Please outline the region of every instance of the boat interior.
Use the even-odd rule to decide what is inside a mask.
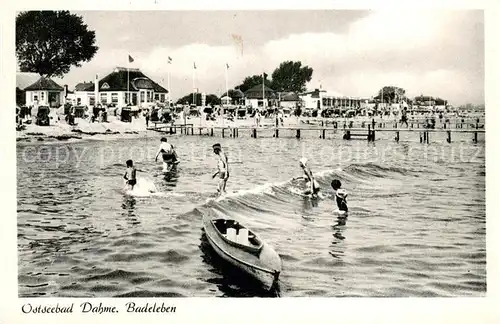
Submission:
[[[215,227],[224,238],[229,241],[237,245],[241,245],[250,247],[259,248],[262,246],[262,242],[254,233],[247,229],[235,220],[227,219],[216,219],[212,221]]]

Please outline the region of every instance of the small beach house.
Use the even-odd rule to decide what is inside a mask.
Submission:
[[[221,103],[224,105],[234,104],[235,105],[243,105],[244,103],[244,94],[241,90],[237,89],[230,89],[227,94],[225,91],[224,93],[221,97]]]
[[[51,79],[46,77],[41,76],[35,73],[18,73],[16,77],[16,100],[18,104],[29,106],[39,106],[60,107],[64,102],[64,88]]]
[[[278,94],[279,100],[279,105],[281,108],[285,108],[290,110],[294,110],[295,109],[300,105],[301,101],[300,97],[295,93],[293,92],[282,92]]]
[[[129,105],[144,108],[151,107],[157,102],[165,103],[169,101],[169,95],[167,90],[147,76],[138,69],[116,67],[113,71],[98,81],[83,82],[76,85],[74,95],[77,105],[93,106],[99,104],[110,106],[123,107]],[[94,86],[97,82],[98,87]]]
[[[262,85],[256,85],[245,92],[245,105],[254,108],[258,108],[269,107],[277,105],[277,96],[274,90],[266,86],[265,85],[264,89]]]

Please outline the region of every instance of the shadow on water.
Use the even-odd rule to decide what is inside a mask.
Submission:
[[[200,243],[199,247],[202,252],[202,258],[203,262],[214,268],[208,270],[219,276],[215,276],[206,280],[208,282],[216,285],[223,294],[223,297],[280,297],[279,283],[277,284],[269,290],[264,289],[259,281],[251,277],[242,271],[236,268],[220,257],[213,249],[207,239],[203,229],[200,239]]]

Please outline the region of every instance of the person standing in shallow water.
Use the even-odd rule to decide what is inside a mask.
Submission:
[[[128,191],[129,190],[133,190],[134,187],[137,183],[136,174],[136,170],[134,166],[133,165],[133,161],[131,160],[127,160],[126,163],[127,168],[125,173],[123,177],[125,179]]]
[[[167,172],[170,171],[173,166],[179,163],[179,160],[176,152],[174,149],[173,145],[169,143],[167,143],[167,138],[163,137],[162,136],[160,146],[155,158],[155,162],[157,161],[158,157],[161,153],[163,161],[163,172]]]
[[[217,166],[219,171],[213,174],[212,179],[219,175],[218,189],[217,189],[219,197],[220,196],[226,193],[226,184],[229,177],[229,173],[228,158],[222,150],[221,145],[217,143],[213,145],[213,149],[214,153],[218,156]]]

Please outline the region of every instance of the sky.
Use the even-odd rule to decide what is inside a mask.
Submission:
[[[264,72],[270,74],[282,62],[288,60],[296,61],[313,68],[312,80],[307,85],[308,89],[322,88],[350,96],[368,98],[375,95],[383,85],[402,86],[410,98],[422,94],[441,97],[456,105],[468,103],[484,104],[484,16],[482,11],[419,9],[397,9],[380,11],[356,10],[234,11],[75,11],[95,33],[99,50],[91,61],[83,63],[81,67],[73,67],[63,80],[55,80],[72,88],[79,82],[93,80],[98,73],[100,79],[118,66],[137,68],[167,89],[169,72],[172,97],[176,99],[192,91],[194,85],[200,92],[220,94],[226,89],[226,64],[228,64],[227,77],[229,90],[241,83],[245,77]],[[128,63],[128,54],[134,58],[134,63]],[[167,63],[168,56],[172,58],[172,64]],[[197,67],[193,74],[194,61]]]

